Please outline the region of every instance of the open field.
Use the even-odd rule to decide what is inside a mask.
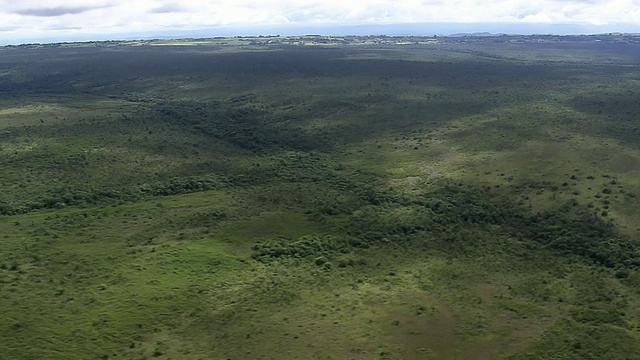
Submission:
[[[631,43],[563,41],[552,43],[426,42],[409,45],[378,44],[297,46],[220,39],[88,46],[0,47],[0,310],[0,357],[11,359],[640,359],[640,45]]]

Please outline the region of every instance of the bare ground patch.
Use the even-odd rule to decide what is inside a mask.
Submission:
[[[624,173],[636,171],[640,171],[640,158],[635,157],[627,154],[618,154],[614,155],[610,162],[610,165],[613,171],[621,173]]]

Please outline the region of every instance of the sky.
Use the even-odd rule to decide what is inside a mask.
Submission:
[[[640,0],[431,0],[312,0],[306,1],[284,0],[19,0],[0,0],[0,44],[15,44],[29,42],[50,42],[84,40],[125,39],[140,37],[180,37],[190,34],[200,36],[269,35],[277,33],[285,35],[310,33],[332,35],[365,32],[383,33],[386,29],[390,32],[409,32],[402,35],[417,35],[454,33],[461,29],[469,32],[498,31],[502,33],[573,33],[640,32]]]

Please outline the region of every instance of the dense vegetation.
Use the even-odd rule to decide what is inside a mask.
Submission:
[[[472,41],[311,47],[257,44],[240,46],[196,43],[191,46],[29,46],[0,48],[0,290],[0,354],[8,358],[106,358],[280,359],[285,358],[476,359],[640,359],[640,252],[638,238],[640,150],[640,52],[637,44],[554,39],[554,44],[501,42]]]

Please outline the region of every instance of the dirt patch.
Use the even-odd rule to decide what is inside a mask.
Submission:
[[[393,313],[389,319],[395,342],[402,351],[402,359],[418,359],[425,360],[434,359],[489,360],[520,350],[538,339],[552,323],[552,317],[541,317],[521,318],[498,306],[498,300],[505,295],[505,286],[483,283],[473,287],[473,292],[478,298],[477,308],[467,310],[483,316],[478,317],[479,323],[465,321],[466,315],[458,317],[454,310],[441,301],[432,297],[422,298],[418,303],[425,304],[424,307],[413,308],[414,312],[409,313],[405,311]]]
[[[558,161],[559,159],[563,159],[567,151],[567,143],[563,141],[547,141],[543,142],[532,142],[522,150],[515,153],[507,159],[512,163],[520,166],[525,164],[528,165]]]
[[[495,297],[498,293],[498,289],[493,285],[484,283],[476,286],[474,290],[476,294],[481,300],[483,304],[490,305],[494,303]]]
[[[548,141],[541,144],[535,149],[530,154],[542,160],[546,160],[558,158],[558,154],[561,154],[566,151],[567,143],[563,141]]]
[[[481,300],[487,316],[487,325],[492,335],[482,341],[471,343],[466,349],[466,359],[494,359],[501,355],[519,351],[538,339],[553,323],[554,316],[549,315],[545,316],[520,317],[508,310],[502,309],[498,304],[500,299],[507,295],[507,291],[504,286],[483,283],[476,286],[473,290]]]
[[[403,354],[403,359],[440,359],[453,358],[458,349],[456,345],[455,324],[453,315],[447,307],[440,304],[432,299],[429,300],[429,309],[424,309],[425,313],[420,310],[414,315],[401,314],[397,314],[391,324],[397,328],[394,330],[396,341],[404,351]]]
[[[618,154],[613,156],[611,160],[611,165],[612,170],[621,173],[625,173],[633,171],[640,171],[640,158],[635,157],[627,154]]]

